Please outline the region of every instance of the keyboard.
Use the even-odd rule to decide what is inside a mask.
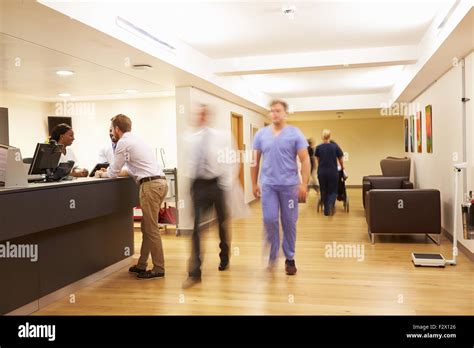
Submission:
[[[30,175],[31,174],[27,175],[27,178],[28,182],[32,182],[43,181],[44,179],[44,175],[38,174],[34,174]]]

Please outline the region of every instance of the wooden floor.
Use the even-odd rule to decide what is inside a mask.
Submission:
[[[300,215],[295,258],[298,269],[297,276],[287,276],[284,272],[284,259],[282,255],[277,271],[272,274],[265,271],[266,257],[264,253],[260,204],[256,203],[251,206],[252,214],[248,219],[232,222],[233,238],[233,254],[230,270],[223,272],[218,271],[218,241],[215,226],[204,235],[205,255],[203,270],[203,282],[190,289],[182,290],[181,285],[186,277],[186,267],[189,250],[189,237],[177,237],[170,233],[163,236],[166,264],[166,279],[140,281],[129,274],[125,268],[75,293],[75,303],[69,303],[69,296],[44,308],[34,314],[45,315],[238,315],[246,314],[291,315],[400,315],[474,315],[474,264],[461,254],[457,265],[444,268],[414,268],[409,255],[412,251],[429,252],[440,252],[449,257],[451,253],[451,243],[443,238],[442,245],[438,246],[423,236],[381,236],[376,238],[376,244],[372,246],[367,237],[367,228],[360,200],[360,189],[349,189],[351,212],[343,212],[341,201],[337,205],[337,214],[330,218],[316,212],[317,193],[311,193],[308,203],[300,205]],[[364,247],[364,259],[360,262],[355,258],[330,258],[325,256],[326,246],[335,243],[354,243]],[[135,233],[135,253],[139,252],[141,233]]]

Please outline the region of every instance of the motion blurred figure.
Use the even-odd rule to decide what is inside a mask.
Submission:
[[[102,147],[99,151],[98,158],[98,163],[109,163],[109,164],[113,162],[115,150],[117,146],[118,139],[116,139],[112,128],[110,128],[109,131],[109,135],[111,142]]]
[[[319,188],[317,183],[317,179],[315,173],[315,169],[316,165],[315,164],[316,160],[314,154],[315,153],[314,142],[313,138],[308,138],[310,139],[307,139],[309,145],[308,146],[308,152],[310,160],[310,183],[308,186],[308,193],[310,190],[311,186],[313,186],[316,192],[319,192]]]
[[[227,140],[225,134],[209,126],[209,109],[207,105],[199,105],[195,114],[195,125],[197,129],[190,139],[190,162],[191,194],[194,207],[194,227],[192,237],[192,248],[188,266],[188,277],[183,284],[182,288],[188,288],[200,282],[201,277],[202,252],[201,247],[200,224],[207,212],[214,206],[217,214],[220,243],[220,263],[217,270],[222,271],[228,269],[230,256],[230,235],[228,225],[228,208],[225,201],[226,191],[230,191],[231,185],[231,174],[229,166],[222,159],[219,152],[227,146]]]

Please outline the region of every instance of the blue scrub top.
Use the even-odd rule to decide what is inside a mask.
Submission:
[[[301,182],[298,173],[297,156],[297,152],[302,149],[307,149],[308,144],[302,132],[296,127],[290,125],[286,125],[277,136],[273,133],[271,124],[261,129],[256,133],[253,145],[253,148],[262,152],[263,160],[260,182],[263,185],[297,185]]]

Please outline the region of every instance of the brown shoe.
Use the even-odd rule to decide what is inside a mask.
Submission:
[[[294,275],[297,273],[297,269],[295,265],[295,261],[293,260],[288,260],[288,258],[285,262],[285,270],[287,275]]]

